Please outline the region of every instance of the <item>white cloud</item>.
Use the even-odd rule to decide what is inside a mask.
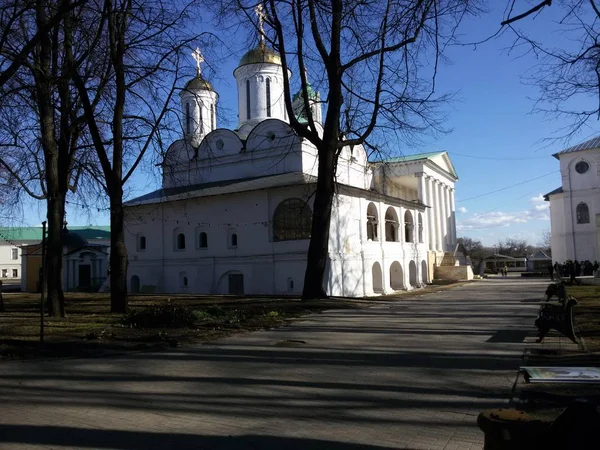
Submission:
[[[538,209],[535,206],[526,210],[514,212],[508,212],[496,211],[477,215],[457,221],[457,230],[476,230],[503,227],[507,227],[516,224],[520,224],[535,220],[549,220],[548,208]]]
[[[512,212],[493,211],[488,213],[478,214],[468,218],[457,220],[457,230],[476,230],[506,227],[517,224],[522,224],[534,220],[550,220],[549,213],[549,202],[545,201],[543,195],[539,194],[538,196],[532,197],[529,201],[531,205],[528,209]]]
[[[459,207],[457,211],[460,213],[467,213],[468,211],[466,207],[462,206],[460,207]]]
[[[540,195],[531,198],[530,201],[530,202],[535,203],[547,203],[549,202],[545,202],[544,197],[542,194],[538,194]]]

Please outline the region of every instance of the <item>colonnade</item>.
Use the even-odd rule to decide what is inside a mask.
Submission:
[[[456,244],[455,204],[454,193],[454,189],[442,181],[424,173],[420,172],[415,174],[418,180],[418,200],[428,206],[426,214],[426,227],[428,235],[429,249],[433,251],[449,251],[453,250]]]

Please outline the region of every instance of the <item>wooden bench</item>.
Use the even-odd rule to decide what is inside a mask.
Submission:
[[[537,342],[542,342],[546,334],[552,329],[558,331],[575,343],[577,343],[577,339],[575,335],[573,323],[573,308],[577,303],[576,299],[572,296],[568,296],[565,301],[554,302],[546,301],[540,308],[538,316],[534,324],[538,328],[539,334]]]

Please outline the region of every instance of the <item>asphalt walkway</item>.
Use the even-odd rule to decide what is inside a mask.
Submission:
[[[190,348],[103,358],[10,362],[0,363],[0,448],[111,449],[369,449],[482,449],[483,435],[475,423],[480,410],[508,405],[521,361],[525,339],[534,336],[533,322],[546,282],[509,278],[479,281],[446,291],[360,310],[338,310],[315,315],[284,328],[245,334]]]

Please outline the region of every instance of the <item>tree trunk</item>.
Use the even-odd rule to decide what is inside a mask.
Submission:
[[[49,197],[47,207],[48,233],[46,243],[45,280],[47,288],[47,296],[48,312],[50,316],[59,317],[65,317],[65,308],[64,295],[62,281],[62,247],[61,236],[64,214],[64,198],[58,192],[54,193],[49,188],[48,193]],[[49,173],[51,173],[47,167],[47,186],[51,185]]]
[[[128,264],[127,251],[125,246],[124,231],[124,224],[123,197],[121,184],[115,180],[114,186],[110,192],[111,216],[111,243],[110,266],[111,306],[111,313],[124,313],[127,309],[127,270]]]
[[[319,158],[318,177],[312,216],[311,236],[307,258],[307,268],[305,274],[302,299],[307,300],[312,299],[327,298],[324,279],[328,255],[329,233],[333,198],[335,187],[334,181],[335,171],[335,144],[331,145],[324,144],[318,151]]]

